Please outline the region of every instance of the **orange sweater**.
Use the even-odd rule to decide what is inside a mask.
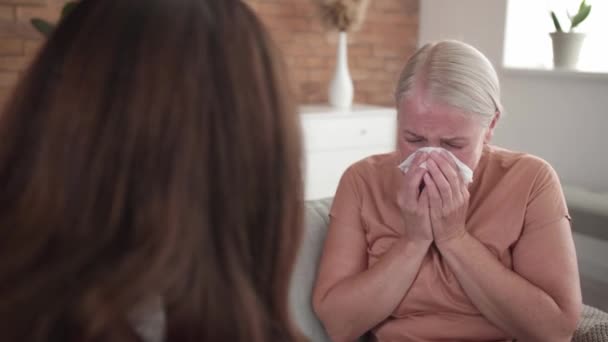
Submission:
[[[469,188],[471,195],[466,224],[467,230],[480,241],[507,267],[513,269],[511,249],[524,239],[532,240],[537,248],[547,248],[543,243],[543,235],[551,233],[542,228],[552,227],[556,221],[570,219],[558,178],[550,165],[538,158],[522,153],[517,153],[491,146],[486,146]],[[372,330],[377,341],[511,341],[510,337],[487,320],[470,301],[434,244],[429,250],[412,285],[391,317]],[[355,164],[346,171],[338,189],[330,214],[332,220],[330,224],[347,224],[364,231],[367,242],[368,267],[374,264],[400,236],[398,226],[404,224],[395,200],[395,187],[397,177],[401,176],[396,153],[369,157]]]

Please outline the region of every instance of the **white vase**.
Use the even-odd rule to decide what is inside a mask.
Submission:
[[[338,48],[335,73],[330,85],[329,92],[329,102],[333,107],[342,108],[350,108],[353,101],[353,92],[354,94],[353,83],[348,68],[347,39],[347,32],[340,32],[339,35]]]
[[[552,40],[553,52],[553,57],[554,67],[557,69],[575,69],[577,65],[581,47],[585,38],[585,33],[565,32],[554,32],[550,34]]]

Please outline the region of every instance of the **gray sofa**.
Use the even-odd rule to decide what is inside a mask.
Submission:
[[[563,186],[564,191],[572,219],[573,231],[600,240],[608,241],[608,193],[595,193],[580,187],[572,186]]]
[[[290,304],[294,319],[304,334],[313,342],[323,342],[330,341],[321,324],[314,314],[311,303],[311,295],[316,275],[317,265],[320,257],[329,219],[328,214],[332,199],[321,199],[323,200],[307,201],[306,206],[306,218],[305,230],[302,243],[292,279],[290,295]],[[608,314],[585,305],[583,315],[573,341],[580,342],[608,342]],[[604,233],[603,227],[608,229],[606,216],[601,216],[601,212],[584,210],[586,207],[571,206],[571,213],[576,227],[579,223],[594,222],[597,231]]]

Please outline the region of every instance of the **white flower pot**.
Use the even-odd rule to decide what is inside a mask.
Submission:
[[[553,46],[553,57],[554,67],[557,69],[575,69],[577,65],[581,48],[583,44],[586,35],[584,33],[568,32],[554,32],[550,34]]]
[[[329,102],[333,107],[342,108],[350,108],[352,104],[354,91],[353,84],[348,68],[347,43],[347,32],[340,32],[339,35],[338,48],[335,73],[329,87]]]

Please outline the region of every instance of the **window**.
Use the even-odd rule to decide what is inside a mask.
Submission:
[[[577,10],[581,0],[508,0],[504,53],[504,63],[505,67],[552,69],[552,46],[549,34],[555,30],[549,14],[551,10],[555,11],[565,32],[571,27],[566,12],[574,14]],[[592,7],[589,17],[574,30],[587,34],[579,57],[578,70],[591,72],[608,72],[608,51],[606,47],[608,40],[608,0],[586,0]]]

